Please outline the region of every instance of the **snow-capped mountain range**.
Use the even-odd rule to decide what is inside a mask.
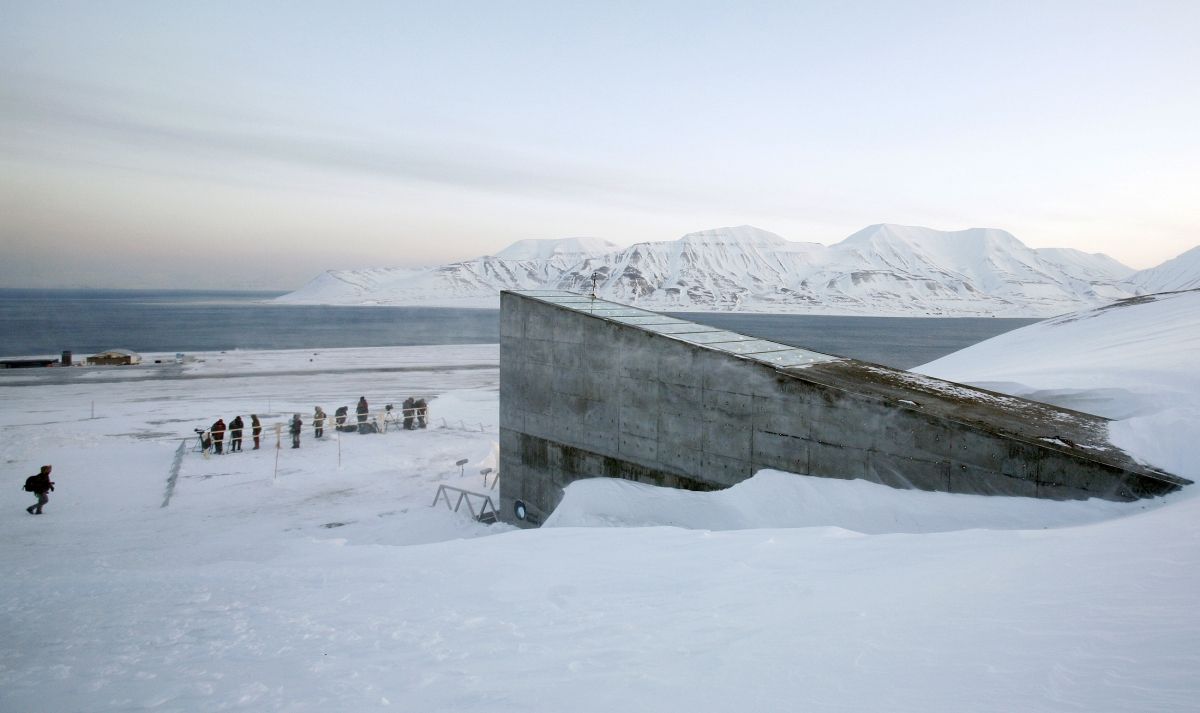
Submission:
[[[561,289],[590,293],[595,278],[597,296],[658,311],[760,311],[801,313],[963,316],[1048,316],[1099,305],[1135,295],[1200,286],[1200,246],[1157,267],[1137,272],[1105,255],[1058,248],[1031,249],[1003,230],[979,228],[949,232],[920,227],[881,224],[870,226],[833,245],[793,242],[752,226],[719,228],[688,234],[677,240],[639,243],[626,248],[598,239],[522,240],[494,255],[430,268],[380,268],[327,271],[302,288],[278,299],[290,303],[496,307],[500,289]]]

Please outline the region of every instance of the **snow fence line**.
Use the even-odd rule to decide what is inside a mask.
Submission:
[[[164,508],[168,506],[174,490],[184,456],[187,452],[189,447],[187,442],[191,439],[184,438],[177,449],[173,461],[167,483],[164,499],[160,507]]]

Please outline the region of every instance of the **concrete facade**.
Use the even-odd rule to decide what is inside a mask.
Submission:
[[[1106,441],[1106,419],[862,362],[811,352],[572,293],[552,291],[502,292],[500,366],[501,518],[525,526],[539,525],[559,503],[564,485],[583,477],[620,477],[658,485],[700,490],[726,488],[766,468],[826,477],[867,479],[892,486],[962,493],[996,494],[1065,499],[1094,497],[1128,500],[1167,493],[1191,481],[1140,465]]]

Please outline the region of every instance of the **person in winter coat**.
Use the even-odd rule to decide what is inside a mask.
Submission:
[[[418,427],[423,429],[427,427],[427,417],[428,405],[425,399],[421,398],[414,401],[415,413]]]
[[[290,425],[290,432],[292,436],[292,448],[300,448],[300,437],[303,424],[300,414],[296,413],[294,415]]]
[[[226,429],[223,419],[219,419],[211,426],[210,431],[214,446],[215,454],[223,454],[223,441]]]
[[[335,422],[337,430],[342,431],[347,418],[348,408],[347,406],[342,406],[335,410]]]
[[[261,424],[257,416],[252,414],[251,418],[252,434],[254,442],[253,449],[259,449],[260,445],[260,438],[262,430]]]
[[[323,437],[323,430],[327,416],[320,406],[316,406],[314,412],[313,423],[315,435],[315,438],[319,439]]]
[[[409,397],[402,403],[403,415],[403,425],[406,430],[413,430],[413,423],[416,413],[415,403],[413,398]]]
[[[38,473],[26,479],[25,490],[34,494],[37,498],[37,503],[26,508],[27,513],[38,515],[43,514],[43,507],[48,501],[47,493],[54,490],[54,484],[49,477],[52,469],[51,465],[43,465]]]
[[[229,423],[230,443],[229,452],[241,452],[241,447],[244,422],[239,414]]]
[[[367,425],[367,421],[369,412],[369,408],[365,396],[359,398],[356,410],[359,434],[368,432]]]

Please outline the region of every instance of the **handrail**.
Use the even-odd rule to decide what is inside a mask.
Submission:
[[[489,495],[474,492],[442,484],[438,489],[431,507],[435,507],[440,500],[444,500],[448,508],[457,513],[465,501],[469,511],[474,519],[481,522],[498,522],[498,513],[494,503]],[[459,493],[458,501],[452,506],[450,500],[449,490]],[[481,502],[477,513],[471,499],[473,497],[480,498]]]

